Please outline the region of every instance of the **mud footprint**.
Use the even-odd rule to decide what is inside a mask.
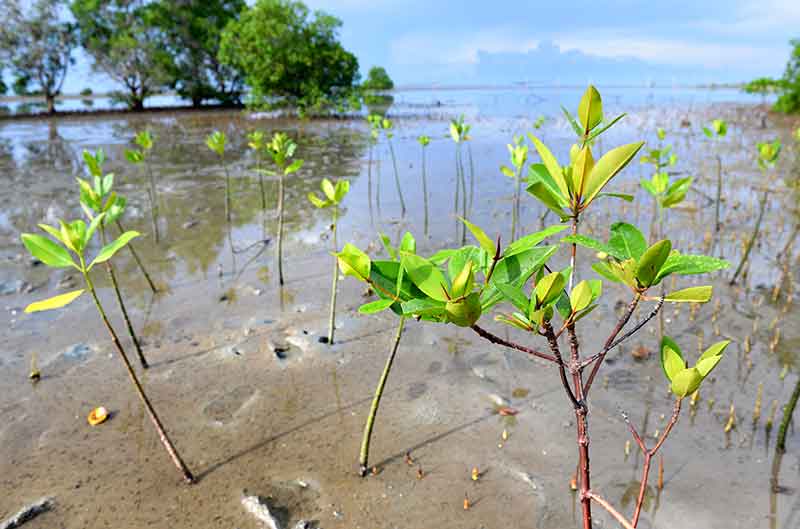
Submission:
[[[203,412],[210,420],[214,425],[224,425],[229,423],[236,419],[238,415],[258,398],[258,391],[249,386],[240,386],[234,389],[216,397],[206,403],[203,408]]]

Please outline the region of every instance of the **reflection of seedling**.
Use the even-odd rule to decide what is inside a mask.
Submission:
[[[427,183],[426,170],[426,151],[430,141],[430,137],[425,135],[421,135],[416,139],[422,148],[422,158],[421,162],[424,209],[424,225],[423,230],[426,237],[428,236],[429,218]]]
[[[328,179],[326,178],[321,181],[321,188],[324,198],[321,198],[312,192],[307,195],[309,200],[317,209],[331,209],[332,221],[330,227],[332,235],[334,253],[338,248],[337,241],[337,223],[340,211],[339,210],[342,201],[349,191],[349,180],[338,180],[335,185]],[[329,330],[327,340],[328,344],[333,345],[334,341],[335,321],[335,309],[337,292],[338,272],[338,266],[337,261],[334,257],[334,264],[331,296]]]
[[[270,141],[267,145],[269,152],[277,168],[277,174],[279,178],[278,201],[278,229],[276,251],[276,257],[278,265],[279,284],[282,286],[284,282],[282,262],[283,227],[284,223],[284,178],[300,169],[304,162],[301,158],[290,162],[294,155],[297,145],[284,133],[275,133]]]
[[[592,502],[602,506],[626,527],[635,527],[590,486],[588,395],[607,353],[637,332],[659,312],[664,301],[703,303],[711,298],[711,286],[690,287],[664,295],[652,295],[649,290],[669,277],[704,273],[725,268],[728,263],[710,257],[680,254],[667,239],[649,245],[639,230],[627,223],[612,224],[608,244],[577,233],[581,215],[620,171],[632,160],[643,144],[635,143],[613,149],[595,161],[592,152],[592,141],[622,117],[604,123],[601,96],[593,86],[581,98],[576,119],[566,112],[577,134],[578,145],[572,147],[569,166],[562,167],[550,151],[535,135],[530,137],[544,164],[531,166],[528,191],[564,220],[570,220],[572,234],[553,246],[538,243],[570,227],[562,224],[521,237],[504,248],[477,226],[462,219],[479,244],[441,250],[428,259],[409,252],[396,261],[374,261],[358,248],[348,243],[338,255],[341,272],[369,284],[380,299],[371,304],[375,311],[391,308],[401,318],[413,317],[429,323],[449,323],[469,328],[488,341],[544,360],[556,367],[562,385],[575,413],[579,470],[573,486],[579,491],[584,529],[592,528]],[[583,280],[573,286],[579,244],[607,256],[593,267],[602,278],[629,288],[633,298],[599,351],[591,355],[582,354],[575,324],[598,307],[602,289],[600,280]],[[682,359],[681,351],[671,340],[664,370],[676,399],[671,426],[677,421],[682,399],[694,391],[720,359],[726,342],[712,346],[691,369]],[[478,325],[480,318],[502,301],[513,306],[512,312],[500,315],[495,319],[546,340],[546,351],[502,338]],[[570,268],[548,273],[545,264],[564,244],[570,250]],[[625,327],[641,302],[656,301],[650,313],[626,331]],[[656,446],[648,449],[641,441],[640,448],[651,458],[672,430],[670,425],[660,435]],[[569,358],[563,358],[559,338],[565,334],[569,340]],[[641,481],[646,488],[649,469]],[[642,494],[635,510],[641,510]],[[642,440],[632,428],[636,442]],[[555,330],[555,318],[562,320]]]
[[[396,185],[401,207],[401,216],[405,217],[406,208],[402,191],[395,153],[393,147],[392,139],[394,135],[394,124],[389,118],[383,118],[380,122],[380,126],[386,137],[392,159]]]
[[[153,139],[149,131],[141,131],[135,136],[134,141],[139,147],[139,149],[126,149],[125,154],[127,160],[135,165],[144,164],[147,173],[149,182],[148,193],[151,209],[151,222],[154,239],[157,244],[160,238],[158,224],[158,200],[156,186],[153,172],[149,162],[150,153],[154,144]],[[151,283],[151,287],[155,293],[155,289]],[[126,230],[120,228],[121,233]],[[102,158],[98,160],[102,164]]]
[[[119,221],[124,212],[126,204],[126,199],[112,191],[114,177],[112,173],[103,175],[102,168],[104,157],[101,150],[94,155],[84,149],[83,156],[93,180],[92,184],[81,178],[77,178],[80,188],[80,203],[90,221],[103,212],[104,216],[98,227],[102,246],[107,244],[106,226]],[[143,354],[139,340],[134,330],[120,290],[114,268],[110,261],[106,261],[105,265],[121,312],[138,357],[143,368],[147,368],[148,364]]]
[[[747,261],[758,236],[765,211],[769,193],[769,189],[765,189],[759,204],[759,211],[752,235],[747,243],[741,260],[733,276],[730,281],[730,286],[735,284]],[[775,168],[781,151],[781,143],[778,139],[770,143],[757,143],[758,155],[758,164],[766,181],[767,171]]]
[[[227,222],[231,222],[231,199],[230,176],[225,157],[225,151],[227,143],[226,135],[221,131],[216,130],[206,137],[206,145],[219,156],[225,173],[225,212]]]
[[[101,304],[90,276],[90,271],[94,266],[108,261],[122,248],[139,234],[134,231],[125,232],[114,241],[103,246],[94,259],[87,265],[85,253],[94,234],[102,224],[107,213],[101,212],[93,218],[88,227],[82,219],[67,223],[59,220],[60,228],[41,224],[40,227],[58,241],[58,243],[41,235],[29,234],[22,234],[22,241],[30,253],[48,266],[54,268],[74,268],[80,272],[85,282],[85,288],[63,294],[41,301],[33,303],[26,307],[25,312],[29,313],[60,308],[69,304],[88,291],[120,357],[125,365],[128,375],[158,434],[161,441],[174,463],[181,473],[185,481],[192,483],[194,478],[167,435],[134,370],[122,345]],[[77,257],[77,261],[70,253]]]
[[[719,232],[721,226],[720,211],[720,207],[722,187],[722,162],[721,157],[717,151],[716,156],[717,163],[717,187],[715,211],[715,231]],[[711,127],[704,127],[703,131],[706,136],[714,141],[719,142],[726,136],[728,127],[726,122],[720,119],[716,119],[712,121]]]
[[[513,169],[502,164],[501,171],[515,182],[515,189],[513,201],[512,212],[511,241],[513,242],[517,236],[517,226],[519,221],[520,209],[520,201],[522,174],[528,157],[528,146],[524,144],[524,136],[515,136],[512,144],[508,144],[507,147],[510,155],[510,159]]]
[[[657,240],[663,232],[663,210],[674,207],[684,200],[693,180],[691,177],[684,177],[671,182],[667,168],[675,165],[678,157],[671,151],[672,145],[661,146],[666,134],[663,129],[659,128],[657,134],[659,141],[659,148],[649,150],[647,154],[641,158],[641,162],[650,164],[654,167],[654,172],[650,179],[641,179],[641,186],[654,198],[654,208],[657,219],[655,237],[651,232],[651,241]]]
[[[378,291],[381,299],[365,304],[359,308],[359,313],[370,314],[391,308],[397,313],[401,310],[397,298],[401,292],[404,280],[400,261],[404,255],[416,253],[416,241],[408,231],[403,237],[399,246],[395,249],[386,235],[381,234],[381,239],[385,248],[391,259],[390,261],[375,261],[370,264],[370,269],[376,271],[375,277],[378,278],[378,270],[387,269],[397,270],[398,283],[394,285],[387,283],[382,284],[383,291]],[[368,465],[370,442],[375,420],[386,383],[394,361],[404,329],[406,317],[401,317],[391,346],[389,355],[378,383],[364,428],[359,458],[360,475],[364,478]],[[359,251],[354,247],[350,244],[343,249],[342,253]],[[407,464],[414,464],[410,454],[406,454],[406,460]]]

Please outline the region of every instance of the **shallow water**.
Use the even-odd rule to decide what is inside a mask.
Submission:
[[[379,229],[396,240],[407,229],[414,231],[422,254],[462,241],[453,210],[455,147],[446,136],[448,118],[463,112],[474,128],[463,154],[468,177],[469,219],[508,239],[513,185],[497,168],[508,160],[505,145],[542,113],[549,118],[538,134],[563,160],[573,136],[557,105],[573,107],[581,92],[506,90],[398,93],[390,114],[397,116],[394,146],[407,212],[403,218],[386,141],[369,152],[366,126],[360,121],[297,122],[245,116],[238,112],[180,112],[170,115],[20,121],[0,124],[0,168],[7,182],[0,191],[0,273],[4,346],[0,353],[0,520],[43,495],[55,495],[57,509],[29,523],[28,527],[258,527],[238,503],[243,490],[271,498],[288,520],[313,519],[323,528],[523,527],[558,528],[577,526],[577,500],[567,487],[575,466],[574,420],[553,368],[484,342],[467,329],[409,323],[380,411],[370,456],[380,473],[364,481],[354,476],[363,420],[397,321],[387,316],[358,316],[365,288],[349,279],[340,283],[337,344],[331,348],[316,341],[325,332],[331,268],[327,213],[314,210],[304,197],[326,176],[352,179],[338,237],[380,254]],[[663,451],[665,486],[650,497],[640,527],[793,528],[800,525],[800,437],[791,430],[780,476],[781,494],[769,493],[774,438],[763,427],[773,401],[785,403],[798,376],[798,361],[797,252],[785,278],[776,257],[798,221],[795,164],[786,121],[771,115],[761,129],[763,112],[731,92],[610,90],[606,95],[607,112],[630,111],[629,116],[602,139],[599,151],[642,138],[655,143],[655,127],[663,126],[680,159],[674,171],[695,176],[697,182],[684,207],[668,212],[669,232],[679,249],[725,256],[735,267],[755,219],[760,188],[766,185],[753,162],[754,142],[781,136],[787,146],[770,197],[762,236],[753,251],[748,277],[735,288],[726,287],[725,276],[680,279],[675,288],[714,282],[716,299],[690,315],[689,307],[664,307],[665,326],[689,354],[722,338],[735,340],[692,415],[688,405]],[[132,392],[88,299],[77,300],[72,310],[28,316],[20,311],[29,302],[56,294],[78,278],[32,266],[19,241],[19,232],[36,230],[35,223],[80,215],[74,177],[81,174],[80,151],[104,148],[120,192],[130,199],[125,225],[144,233],[134,244],[165,293],[153,297],[126,251],[116,261],[131,313],[153,366],[143,380],[181,452],[202,480],[194,488],[181,485]],[[640,361],[630,353],[639,348],[657,350],[657,326],[652,324],[609,356],[591,403],[593,486],[614,504],[630,512],[642,457],[623,453],[628,435],[619,409],[651,436],[664,427],[672,407],[655,353]],[[254,129],[290,131],[307,165],[288,182],[286,288],[278,289],[273,257],[276,180],[266,178],[264,211],[254,157],[247,151],[244,133]],[[581,230],[604,239],[608,223],[626,219],[648,232],[653,205],[637,183],[649,168],[634,162],[614,183],[615,191],[636,193],[635,203],[600,202]],[[729,138],[718,147],[725,166],[724,226],[718,238],[713,236],[716,153],[699,128],[716,116],[730,121]],[[613,324],[602,320],[629,300],[626,291],[607,283],[603,306],[587,319],[580,339],[588,353],[599,347]],[[156,209],[151,206],[147,172],[123,161],[135,133],[146,127],[159,139],[152,158]],[[229,167],[234,183],[232,223],[224,221],[224,170],[203,139],[213,129],[226,130],[231,141]],[[426,154],[431,223],[425,236],[418,134],[434,138]],[[521,218],[526,233],[541,228],[543,208],[525,196]],[[94,429],[84,418],[98,404],[112,410],[112,421]],[[521,411],[512,421],[495,413],[498,397]],[[25,379],[34,352],[44,378],[34,386]],[[755,427],[751,418],[758,385],[763,383],[763,412]],[[97,274],[104,302],[116,314],[103,274]],[[734,404],[738,427],[725,435],[730,405]],[[590,277],[591,252],[585,251],[579,277]],[[521,340],[530,340],[486,321],[487,327]],[[473,465],[484,473],[477,483],[469,478]],[[598,525],[616,527],[597,510]],[[469,512],[462,508],[465,493],[473,502]],[[753,350],[747,355],[743,344],[749,334]],[[784,282],[775,302],[773,286]],[[416,464],[403,462],[409,451]],[[563,251],[553,264],[564,265]]]

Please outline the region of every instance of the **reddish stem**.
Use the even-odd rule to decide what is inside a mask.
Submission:
[[[555,356],[532,349],[526,347],[504,339],[489,332],[476,324],[471,326],[471,327],[477,334],[493,343],[524,352],[528,354],[554,363],[559,363]]]
[[[627,519],[605,500],[599,495],[590,490],[585,494],[586,500],[593,500],[604,508],[608,512],[626,529],[635,529],[635,526],[630,523]]]

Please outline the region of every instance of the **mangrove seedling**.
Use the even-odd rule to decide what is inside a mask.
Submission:
[[[111,323],[101,303],[90,275],[91,270],[95,265],[107,262],[122,248],[140,234],[132,230],[122,234],[114,241],[103,246],[93,260],[87,262],[85,251],[89,246],[93,236],[102,223],[107,213],[101,212],[93,218],[88,226],[82,219],[67,223],[59,220],[59,227],[40,224],[40,228],[52,236],[56,242],[42,235],[23,233],[21,237],[24,245],[32,255],[50,268],[73,268],[80,272],[85,284],[85,288],[62,294],[45,300],[32,303],[26,307],[25,312],[30,313],[61,308],[70,304],[86,292],[90,294],[97,310],[125,367],[134,388],[158,434],[161,442],[186,483],[194,483],[194,478],[167,434],[160,419],[145,392]]]
[[[513,200],[512,210],[511,241],[516,240],[517,234],[517,227],[519,222],[521,186],[523,170],[527,160],[529,147],[525,143],[524,137],[520,135],[513,138],[513,143],[507,145],[510,157],[510,161],[513,169],[505,165],[501,165],[501,172],[515,181],[515,190]]]
[[[722,187],[722,160],[717,148],[715,154],[717,165],[717,183],[715,209],[715,232],[719,232],[721,226],[720,207]],[[714,119],[709,127],[703,127],[703,131],[706,136],[713,141],[718,143],[726,136],[728,127],[726,121],[719,119]]]
[[[263,176],[264,176],[261,165],[261,156],[266,146],[265,136],[263,132],[259,131],[253,131],[247,135],[248,142],[248,146],[254,153],[256,160],[256,172],[259,178],[259,184],[261,196],[262,212],[266,210],[266,195]]]
[[[664,129],[658,127],[657,134],[659,141],[659,148],[651,149],[641,158],[641,163],[653,165],[654,172],[650,179],[642,178],[641,187],[650,194],[654,201],[653,229],[651,233],[650,242],[660,239],[663,232],[664,210],[677,206],[683,201],[693,181],[692,177],[684,177],[671,182],[667,168],[672,167],[677,163],[677,156],[672,150],[672,145],[662,145],[666,135]]]
[[[373,151],[379,142],[382,118],[379,114],[369,114],[367,117],[370,129],[368,140],[368,199],[370,211],[370,217],[372,222],[372,173]],[[380,217],[380,156],[376,161],[376,206]]]
[[[148,197],[150,201],[151,217],[151,225],[153,233],[154,241],[158,244],[160,240],[158,221],[159,214],[157,189],[153,172],[149,160],[150,154],[154,144],[153,138],[149,131],[145,130],[136,134],[134,141],[140,149],[125,149],[125,155],[127,160],[136,165],[142,164],[145,168],[148,179]]]
[[[712,286],[695,286],[656,296],[649,291],[670,277],[705,273],[726,268],[728,263],[708,256],[682,254],[667,239],[648,245],[642,233],[632,225],[620,222],[611,225],[607,243],[577,233],[581,216],[620,171],[626,167],[642,146],[641,141],[612,149],[594,161],[591,141],[618,120],[603,125],[602,103],[599,92],[591,85],[580,101],[575,125],[580,131],[569,165],[563,167],[540,140],[531,138],[544,163],[543,170],[536,169],[528,190],[570,225],[559,224],[517,239],[504,248],[475,224],[462,220],[479,244],[441,250],[428,258],[411,253],[401,256],[399,263],[376,261],[350,243],[338,255],[341,272],[369,284],[381,302],[374,310],[395,308],[399,317],[414,317],[422,321],[468,328],[489,342],[542,359],[555,367],[576,419],[579,471],[576,479],[584,529],[592,529],[592,503],[602,506],[626,528],[635,527],[639,518],[632,523],[592,488],[590,478],[589,393],[607,354],[645,326],[660,311],[665,301],[703,303],[711,300]],[[591,355],[583,353],[575,325],[597,308],[602,291],[602,280],[587,278],[565,288],[577,274],[577,248],[580,244],[607,256],[592,267],[603,279],[629,289],[632,299],[601,347]],[[727,342],[715,344],[691,367],[684,361],[680,349],[671,339],[664,348],[664,371],[676,400],[670,425],[677,421],[682,399],[694,392],[721,358]],[[536,337],[543,337],[547,349],[525,345],[501,337],[483,327],[478,321],[502,301],[513,308],[494,319]],[[563,247],[569,251],[571,264],[566,270],[549,272],[548,260]],[[641,449],[652,458],[672,430],[671,425],[661,433],[656,444],[649,449],[634,428],[630,428]],[[640,303],[653,302],[654,306],[642,320],[625,329]],[[539,244],[571,227],[572,234],[553,244]],[[562,356],[562,337],[568,339],[569,357]],[[640,511],[644,497],[641,493],[636,512]],[[641,477],[645,488],[649,475]],[[591,324],[593,334],[598,326]]]
[[[294,141],[289,138],[285,133],[275,133],[267,146],[268,150],[277,169],[276,173],[279,179],[278,198],[278,229],[276,251],[276,257],[278,269],[279,283],[283,287],[284,281],[282,263],[282,253],[284,218],[284,178],[298,171],[302,166],[304,162],[301,158],[292,161],[297,145]]]
[[[389,118],[384,118],[380,121],[381,129],[386,137],[389,147],[393,165],[396,186],[401,206],[401,216],[405,217],[406,208],[402,191],[398,169],[392,139],[394,135],[394,124]]]
[[[455,160],[456,170],[456,191],[454,199],[454,214],[458,213],[459,194],[462,193],[462,207],[461,216],[467,218],[467,199],[466,178],[464,172],[462,144],[470,139],[470,132],[471,126],[465,123],[464,116],[462,115],[455,119],[451,120],[449,127],[449,133],[451,138],[456,144],[456,156]],[[466,239],[466,229],[462,227],[461,243],[465,245]]]
[[[428,196],[427,187],[426,164],[426,149],[430,142],[430,137],[425,135],[421,135],[416,139],[421,146],[422,157],[421,161],[422,181],[422,186],[424,206],[424,225],[423,230],[426,237],[428,236],[429,222],[429,215]]]
[[[729,283],[730,285],[734,285],[743,270],[759,234],[762,221],[765,213],[770,190],[766,188],[759,203],[759,210],[752,234],[746,245],[741,259]],[[781,144],[780,140],[774,140],[773,142],[757,144],[758,155],[757,159],[759,167],[764,177],[764,181],[767,181],[767,172],[774,169],[777,163],[781,150]]]
[[[404,329],[406,319],[402,312],[402,308],[399,302],[402,298],[403,270],[401,263],[403,256],[416,253],[416,242],[411,233],[406,232],[397,248],[393,247],[388,237],[384,234],[380,234],[384,247],[392,260],[371,262],[371,268],[378,270],[383,269],[396,269],[399,282],[394,286],[384,283],[385,290],[378,291],[379,300],[363,304],[358,311],[363,314],[372,314],[390,308],[400,316],[397,328],[390,348],[390,352],[376,388],[364,429],[359,457],[359,473],[361,477],[365,477],[369,468],[368,462],[371,437],[380,403],[399,345]],[[357,252],[352,246],[344,248],[342,252]],[[378,271],[375,276],[376,282],[381,280]]]
[[[225,175],[225,209],[226,221],[231,222],[231,197],[230,176],[225,157],[225,152],[227,143],[227,139],[225,133],[221,131],[216,130],[206,137],[206,144],[208,148],[217,154],[220,158]]]
[[[100,239],[103,246],[108,243],[107,238],[106,227],[118,221],[124,212],[126,199],[112,191],[114,177],[113,173],[103,175],[102,166],[105,158],[102,149],[93,154],[84,149],[83,156],[92,179],[92,185],[85,179],[77,178],[80,190],[80,203],[90,222],[99,214],[104,213],[103,219],[99,226]],[[135,332],[120,290],[115,270],[110,260],[106,260],[105,266],[129,335],[132,341],[141,365],[145,369],[149,367],[141,348],[140,342]]]
[[[338,248],[337,239],[337,224],[340,212],[340,204],[349,191],[350,187],[349,181],[344,179],[338,180],[335,184],[325,177],[321,183],[321,188],[323,195],[323,199],[313,192],[308,194],[309,201],[318,209],[330,209],[332,218],[330,227],[334,254]],[[335,321],[335,313],[337,292],[338,276],[338,261],[334,257],[334,263],[330,307],[330,315],[327,342],[330,346],[334,344]]]

